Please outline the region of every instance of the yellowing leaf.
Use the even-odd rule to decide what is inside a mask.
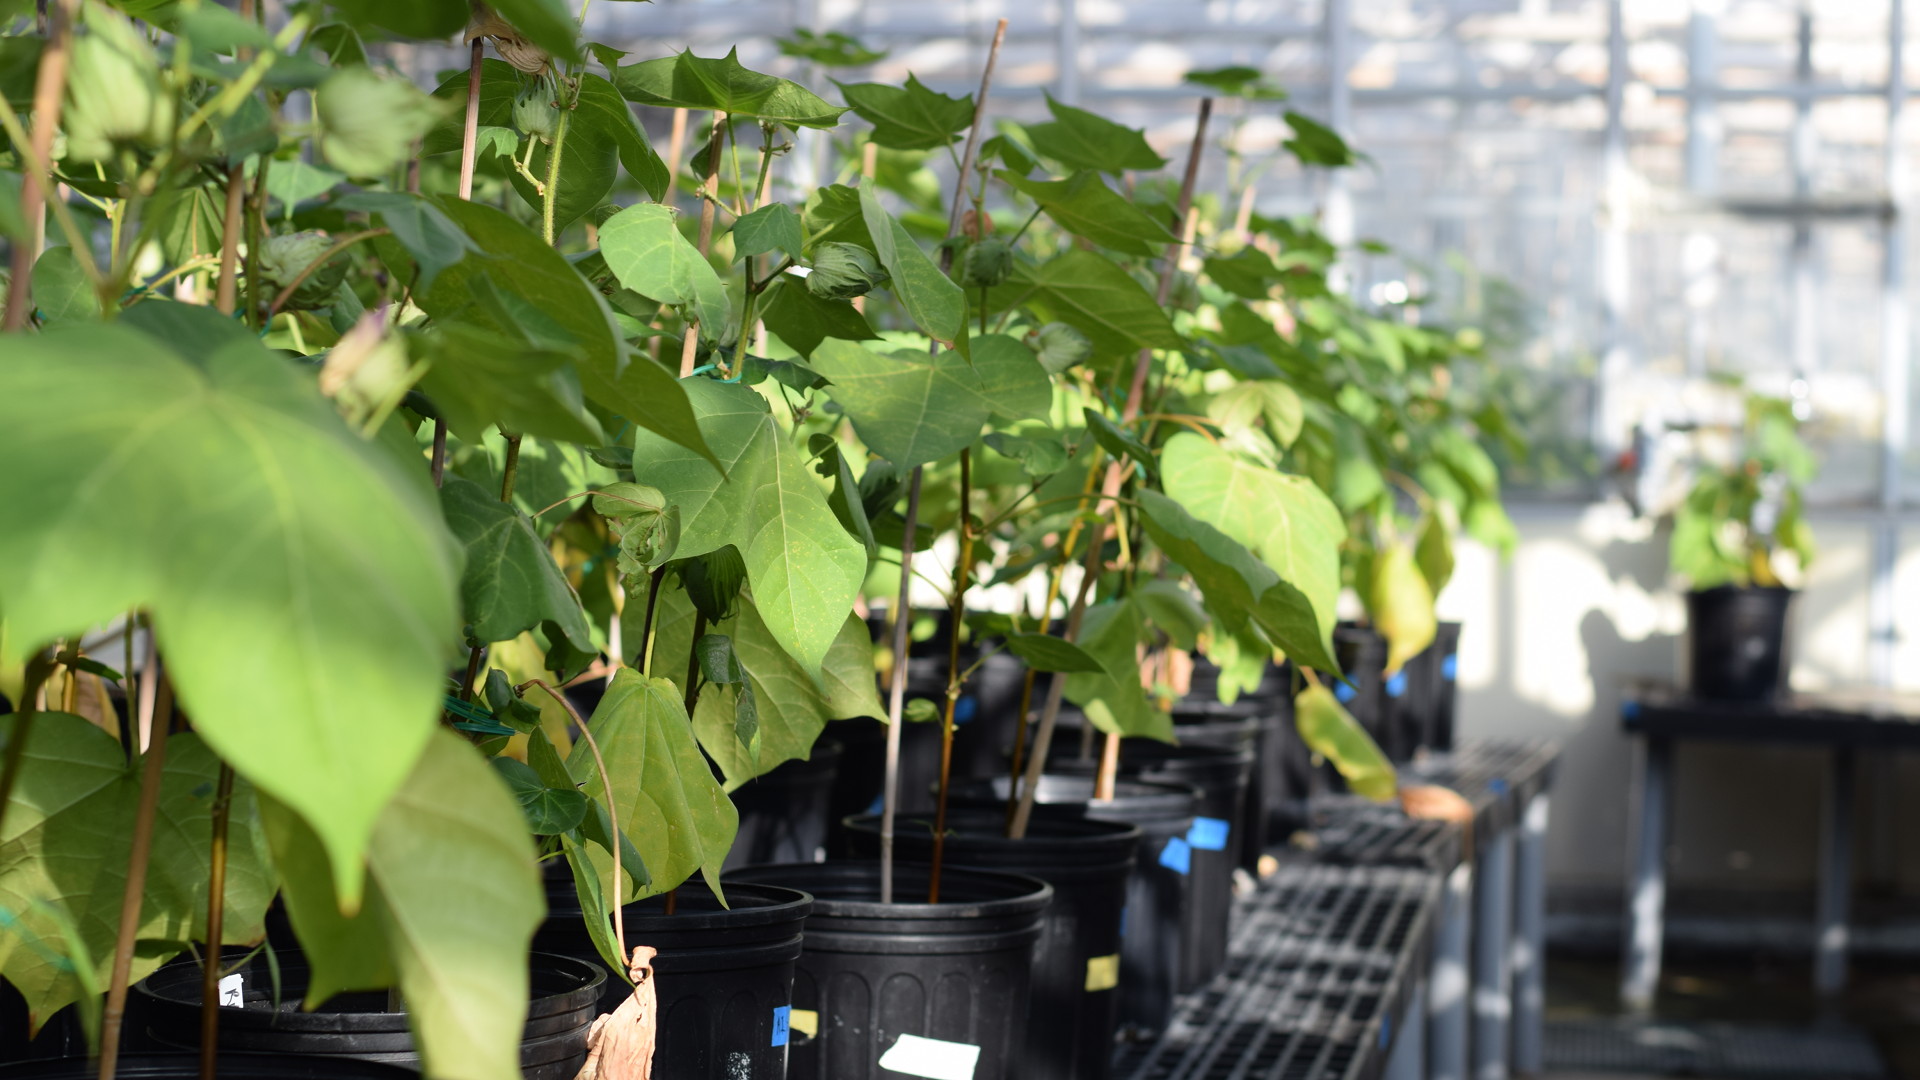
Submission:
[[[1376,629],[1388,642],[1388,654],[1384,674],[1391,678],[1409,660],[1431,645],[1437,631],[1434,596],[1416,561],[1412,547],[1402,544],[1394,544],[1374,556],[1366,603]]]
[[[1370,737],[1327,687],[1316,683],[1301,691],[1294,703],[1296,729],[1310,750],[1331,762],[1356,794],[1377,801],[1391,801],[1397,789],[1397,777],[1391,764]]]

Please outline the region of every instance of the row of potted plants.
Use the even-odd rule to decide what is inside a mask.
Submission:
[[[965,1043],[990,1077],[1020,1053],[1017,985],[1078,978],[1082,997],[1134,984],[1145,959],[1050,936],[1046,908],[1156,886],[1129,865],[1229,850],[1182,788],[1123,790],[1119,773],[1174,768],[1122,739],[1170,743],[1189,656],[1215,664],[1219,697],[1291,701],[1300,738],[1364,794],[1391,796],[1393,769],[1341,703],[1336,608],[1348,588],[1385,642],[1386,677],[1431,646],[1456,531],[1509,538],[1486,440],[1508,437],[1498,400],[1473,400],[1455,374],[1475,361],[1472,337],[1421,325],[1417,303],[1365,309],[1332,281],[1381,247],[1336,248],[1308,221],[1268,219],[1201,183],[1215,100],[1242,116],[1277,96],[1250,70],[1209,71],[1192,139],[1172,166],[1138,131],[1055,100],[1029,125],[990,115],[996,42],[976,93],[955,97],[918,83],[837,82],[839,106],[797,83],[692,52],[643,61],[588,39],[558,0],[266,6],[54,0],[43,25],[0,40],[0,227],[13,251],[0,382],[0,602],[10,715],[0,718],[0,970],[39,1023],[73,1005],[110,1076],[144,977],[149,1033],[183,1045],[285,1047],[319,1036],[275,1008],[290,1000],[370,1019],[347,1051],[418,1056],[430,1076],[572,1075],[596,1010],[635,995],[711,1003],[706,1022],[660,1026],[652,1060],[669,1075],[784,1075],[802,1001],[817,1075],[850,1076]],[[813,752],[830,723],[883,719],[877,819],[854,828],[875,862],[723,870],[741,823],[730,792]],[[1005,782],[961,807],[952,752],[970,679],[1010,670]],[[469,61],[428,91],[377,64],[384,42],[461,35]],[[1285,155],[1307,170],[1360,162],[1336,133],[1291,110]],[[903,737],[939,762],[925,819],[900,816]],[[944,656],[911,650],[915,582],[945,602]],[[806,36],[786,48],[824,67],[872,62],[852,41]],[[1095,1060],[1117,1013],[1075,1023],[1061,1068]],[[930,940],[979,944],[946,951],[912,997],[898,981]],[[835,183],[801,185],[796,156],[827,139]],[[1008,1015],[954,1014],[939,988],[964,982]],[[1081,722],[1085,766],[1054,750],[1064,714]],[[1200,977],[1194,960],[1162,957],[1177,984]],[[1018,589],[1019,604],[974,602],[990,586]],[[1030,867],[1052,884],[969,868]],[[860,984],[866,1005],[823,1001]],[[746,991],[714,972],[754,970]],[[663,159],[648,130],[676,132]]]

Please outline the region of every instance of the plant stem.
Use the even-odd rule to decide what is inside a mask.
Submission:
[[[964,597],[969,585],[973,538],[971,523],[971,472],[970,447],[960,450],[960,535],[950,610],[949,645],[949,675],[942,726],[941,753],[928,896],[928,903],[938,903],[944,850],[956,707],[966,676],[960,665],[961,628],[964,616]]]
[[[430,464],[432,482],[437,489],[443,486],[445,469],[447,461],[447,447],[448,427],[444,418],[436,418],[434,422],[434,431]]]
[[[511,503],[516,479],[518,460],[520,455],[522,436],[503,432],[506,448],[503,466],[502,483],[500,502]]]
[[[889,715],[885,760],[880,848],[881,852],[880,888],[882,904],[892,902],[892,885],[894,822],[897,802],[899,762],[907,662],[911,568],[917,530],[923,467],[915,466],[910,475],[908,501],[903,527],[900,586],[897,606],[893,616],[892,667],[890,672]]]
[[[228,833],[234,773],[231,767],[222,761],[218,776],[216,797],[211,809],[211,835],[207,932],[207,955],[203,964],[201,1033],[200,1080],[215,1080],[217,1072],[219,1017],[219,985],[222,969],[221,949],[224,933],[224,900],[228,859]]]
[[[158,694],[158,703],[152,738],[146,752],[126,874],[107,999],[103,1015],[98,1079],[114,1080],[118,1059],[133,957],[138,930],[162,778],[174,697],[171,682],[162,674]]]
[[[549,246],[556,244],[556,212],[564,144],[569,130],[572,110],[577,99],[569,101],[566,107],[561,109],[549,151],[549,160],[542,198],[542,237]]]
[[[229,167],[228,173],[223,231],[216,296],[216,307],[224,316],[233,314],[237,301],[237,277],[239,258],[239,240],[244,227],[243,214],[245,195],[244,163],[237,163]]]
[[[698,249],[703,258],[710,253],[716,211],[714,187],[720,164],[720,158],[727,133],[726,113],[715,111],[706,162],[697,191],[701,204]],[[687,319],[683,332],[680,378],[691,377],[696,364],[699,335],[696,321]],[[716,343],[723,328],[709,328],[710,336]],[[684,127],[683,123],[674,134],[679,135]],[[748,330],[743,326],[741,333],[744,338]],[[751,306],[752,298],[750,293],[746,303]]]
[[[477,136],[480,96],[482,81],[485,37],[476,37],[471,44],[467,98],[464,117],[463,138],[457,196],[463,201],[471,199],[477,154]]]
[[[55,667],[50,650],[42,650],[27,664],[21,700],[16,704],[16,713],[6,750],[4,764],[0,766],[0,825],[4,825],[10,798],[23,765],[26,747],[37,713],[40,691]]]
[[[34,125],[29,146],[36,166],[26,172],[20,198],[21,219],[32,227],[43,222],[52,176],[43,170],[50,157],[68,73],[74,19],[80,0],[58,0],[51,8],[48,29],[49,40],[41,56],[36,79],[33,111]],[[8,331],[24,328],[33,308],[30,293],[31,269],[41,246],[22,239],[13,244],[11,263],[11,284],[1,328]],[[76,247],[75,254],[90,259],[90,254]]]
[[[650,573],[647,604],[644,615],[641,639],[641,652],[635,665],[640,669],[643,676],[650,676],[650,667],[653,650],[654,623],[660,586],[668,569],[664,564]]]

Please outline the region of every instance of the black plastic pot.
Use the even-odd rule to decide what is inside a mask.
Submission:
[[[795,1080],[877,1080],[894,1074],[878,1064],[908,1036],[960,1045],[945,1053],[977,1052],[974,1080],[1008,1080],[1021,1074],[1018,1058],[1025,1042],[1033,951],[1053,889],[1034,877],[948,868],[942,875],[942,903],[926,905],[927,867],[895,864],[895,903],[879,903],[879,866],[871,861],[745,867],[727,874],[726,880],[805,890],[815,898],[796,971],[793,1008],[811,1013],[816,1033],[792,1045],[788,1076]]]
[[[1103,1080],[1110,1074],[1118,1018],[1121,932],[1128,881],[1134,869],[1142,831],[1129,823],[1063,818],[1038,818],[1021,841],[1004,836],[1005,813],[994,809],[960,809],[949,812],[943,864],[1027,873],[1055,888],[1035,951],[1032,974],[1032,1011],[1045,1022],[1029,1025],[1021,1080]],[[916,864],[931,860],[933,821],[927,817],[896,820],[895,855]],[[879,854],[879,818],[861,817],[847,822],[851,846],[858,857]]]
[[[843,745],[843,754],[830,792],[827,849],[829,859],[845,855],[846,843],[843,823],[846,817],[879,812],[883,784],[887,724],[870,718],[832,721],[825,731]],[[928,812],[933,809],[932,789],[936,781],[940,753],[938,724],[909,722],[902,725],[898,813]]]
[[[1128,881],[1125,913],[1122,921],[1120,1013],[1122,1027],[1133,1037],[1147,1037],[1163,1029],[1169,1019],[1179,988],[1187,914],[1192,902],[1191,849],[1187,841],[1199,803],[1199,793],[1189,786],[1124,779],[1117,782],[1113,800],[1093,800],[1094,780],[1091,776],[1044,774],[1036,796],[1035,817],[1076,817],[1138,825],[1142,834],[1133,876]],[[1011,781],[1002,777],[991,781],[974,781],[955,787],[953,798],[956,806],[982,807],[1004,813]]]
[[[364,1060],[416,1067],[419,1063],[405,1012],[386,1012],[387,992],[338,994],[310,1013],[301,1007],[309,973],[304,961],[290,955],[279,960],[279,1001],[271,968],[264,956],[255,956],[240,971],[245,1005],[220,1007],[220,1046],[226,1050]],[[596,1015],[607,973],[597,964],[563,956],[536,953],[531,956],[531,1000],[521,1045],[520,1067],[526,1080],[571,1080],[586,1059],[588,1030]],[[171,963],[136,986],[147,1008],[147,1033],[156,1046],[185,1049],[198,1047],[201,1004],[201,969],[195,962]]]
[[[786,1076],[789,1041],[787,1024],[804,923],[813,903],[810,896],[796,890],[742,883],[724,888],[730,908],[722,908],[705,885],[694,882],[678,890],[674,915],[664,914],[664,897],[654,897],[624,906],[627,948],[645,944],[659,950],[652,963],[660,1018],[655,1057],[655,1075],[696,1080],[778,1080]],[[599,958],[579,911],[569,875],[564,894],[549,886],[550,914],[534,939],[534,949],[590,960]],[[612,1011],[631,991],[626,979],[610,976],[600,997],[600,1012]]]
[[[1388,715],[1386,753],[1395,762],[1410,761],[1423,751],[1438,751],[1451,744],[1452,713],[1456,687],[1454,675],[1460,623],[1442,623],[1437,626],[1435,639],[1429,647],[1408,660],[1400,676],[1386,681]]]
[[[1700,697],[1728,700],[1762,700],[1781,691],[1785,666],[1787,617],[1795,591],[1783,588],[1722,586],[1688,593],[1690,684],[1693,693]]]
[[[1174,746],[1142,739],[1123,740],[1119,762],[1121,774],[1152,782],[1185,785],[1200,793],[1193,824],[1160,858],[1163,863],[1184,862],[1191,881],[1191,894],[1185,917],[1177,988],[1184,993],[1205,984],[1225,965],[1233,904],[1233,870],[1238,863],[1237,828],[1244,820],[1248,781],[1256,755],[1249,736],[1235,749],[1185,744]],[[1052,772],[1089,775],[1098,765],[1078,758],[1055,759],[1048,764]]]
[[[1434,682],[1432,693],[1434,705],[1430,724],[1423,741],[1424,746],[1436,752],[1452,751],[1455,741],[1455,722],[1458,698],[1457,672],[1459,639],[1462,628],[1460,623],[1443,622],[1439,624],[1433,651],[1439,660],[1433,667]]]
[[[360,1059],[299,1054],[242,1053],[223,1051],[218,1058],[219,1075],[228,1080],[420,1080],[417,1071],[402,1066]],[[122,1080],[199,1080],[199,1054],[178,1052],[124,1055],[117,1060],[116,1076]],[[99,1072],[98,1062],[83,1055],[0,1066],[0,1078],[7,1080],[95,1080]]]
[[[819,861],[827,854],[832,794],[843,750],[839,742],[824,738],[817,740],[808,759],[788,761],[735,790],[731,796],[739,815],[739,828],[724,865],[730,867],[760,863]]]
[[[1243,697],[1231,706],[1194,709],[1186,700],[1176,705],[1173,714],[1176,736],[1181,745],[1211,747],[1230,750],[1250,749],[1254,755],[1240,817],[1236,817],[1233,832],[1237,864],[1253,873],[1268,845],[1268,807],[1273,798],[1273,785],[1279,782],[1284,741],[1292,733],[1280,730],[1278,724],[1282,708],[1290,720],[1291,706],[1276,699]]]

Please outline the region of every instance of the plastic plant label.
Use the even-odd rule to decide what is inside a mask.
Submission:
[[[1442,677],[1448,681],[1454,681],[1457,676],[1458,659],[1456,654],[1447,656],[1443,659],[1441,669]]]
[[[789,1039],[790,1018],[791,1010],[790,1006],[780,1006],[773,1009],[773,1026],[770,1046],[779,1047],[788,1045]]]
[[[1184,838],[1177,837],[1170,839],[1158,858],[1159,864],[1183,875],[1190,873],[1192,847]]]
[[[1220,851],[1225,849],[1230,835],[1230,823],[1222,819],[1207,817],[1196,817],[1187,834],[1186,841],[1192,848],[1211,851]]]
[[[1118,985],[1119,966],[1120,958],[1117,954],[1088,958],[1084,990],[1089,993],[1112,989]]]
[[[1337,700],[1342,704],[1350,703],[1357,695],[1357,690],[1348,682],[1336,682],[1333,687],[1333,692]]]
[[[244,976],[240,972],[220,978],[217,989],[218,1001],[221,1006],[244,1007]]]
[[[793,1008],[789,1010],[788,1022],[791,1029],[810,1037],[818,1036],[818,1015],[816,1011]]]
[[[902,1034],[896,1043],[881,1056],[878,1063],[881,1068],[927,1080],[973,1080],[981,1050],[979,1046]]]
[[[1408,683],[1406,672],[1402,670],[1386,681],[1384,689],[1387,695],[1392,698],[1399,698],[1406,692]]]

